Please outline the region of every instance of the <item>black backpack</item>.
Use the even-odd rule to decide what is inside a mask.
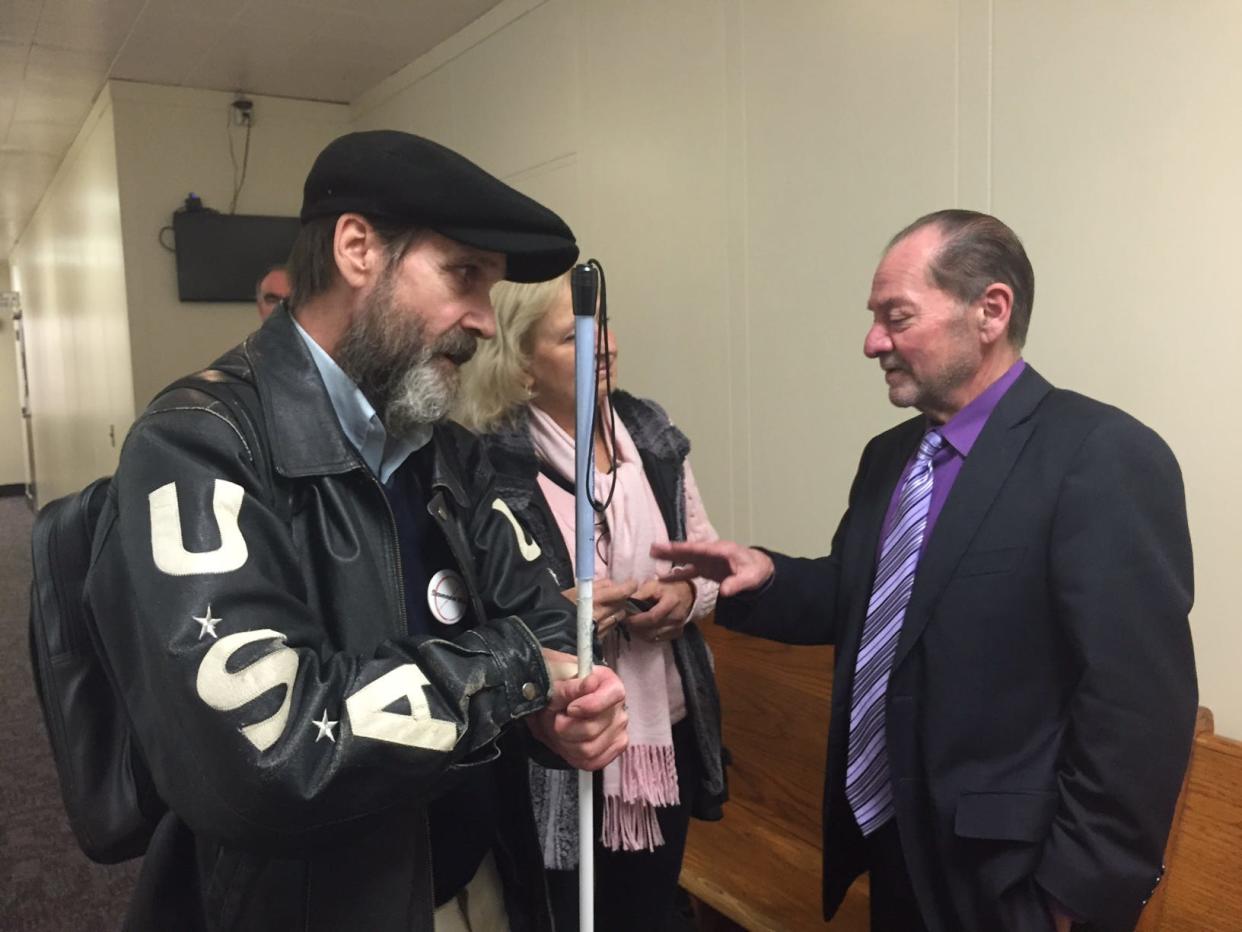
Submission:
[[[106,500],[110,479],[100,478],[81,491],[48,503],[36,516],[32,536],[33,573],[30,618],[30,651],[36,688],[52,748],[69,823],[83,851],[95,862],[114,863],[142,855],[165,808],[133,738],[130,724],[98,640],[94,620],[85,602],[85,583],[92,556],[94,532]]]
[[[94,558],[94,533],[108,497],[110,478],[101,478],[75,493],[46,504],[35,517],[32,538],[33,573],[30,618],[30,650],[36,690],[43,711],[70,825],[85,855],[98,863],[115,863],[143,855],[156,826],[168,808],[159,795],[139,747],[85,597],[86,576]],[[254,386],[210,368],[169,385],[160,395],[186,387],[225,405],[231,423],[242,432],[254,463],[273,481],[270,458],[255,426],[263,416]],[[287,518],[290,509],[287,500],[276,500],[272,506]]]

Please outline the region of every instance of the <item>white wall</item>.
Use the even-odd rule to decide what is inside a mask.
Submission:
[[[1242,187],[1237,154],[1242,148],[1242,68],[1242,5],[1226,0],[1089,4],[1066,1],[1037,5],[1008,0],[995,6],[992,206],[1026,237],[1040,280],[1028,354],[1053,381],[1118,404],[1160,432],[1180,459],[1186,484],[1196,565],[1196,607],[1192,616],[1202,702],[1215,710],[1218,732],[1242,739],[1242,680],[1236,667],[1242,651],[1235,582],[1242,500],[1229,493],[1235,464],[1242,460],[1242,437],[1222,416],[1242,394],[1242,301],[1231,284],[1242,248],[1238,216]]]
[[[178,298],[174,255],[160,246],[157,236],[190,191],[200,195],[205,205],[227,213],[232,196],[233,168],[229,150],[228,118],[233,94],[117,81],[110,84],[115,112],[117,161],[133,368],[133,408],[140,412],[155,393],[173,380],[205,366],[259,325],[254,303],[181,303]],[[302,183],[316,154],[331,140],[347,130],[348,109],[342,105],[249,95],[255,106],[247,176],[236,207],[238,213],[296,216],[300,207]],[[243,132],[233,129],[234,147],[239,163],[242,155]]]
[[[113,471],[122,434],[133,417],[132,390],[112,102],[106,90],[96,103],[34,215],[11,253],[12,286],[21,293],[27,348],[37,498],[40,504],[80,487],[93,478]]]
[[[1231,2],[951,0],[839,0],[636,0],[507,0],[487,16],[354,102],[356,127],[390,126],[425,133],[460,150],[566,215],[588,253],[606,262],[625,385],[662,400],[695,441],[694,459],[709,508],[723,533],[807,555],[826,551],[865,439],[897,421],[876,366],[861,356],[870,276],[886,238],[923,211],[954,205],[994,211],[1025,239],[1040,281],[1027,358],[1053,380],[1122,406],[1162,432],[1185,470],[1198,569],[1198,601],[1193,617],[1204,703],[1215,709],[1219,731],[1242,737],[1242,680],[1230,669],[1242,652],[1229,586],[1242,504],[1221,494],[1242,442],[1212,415],[1242,392],[1242,369],[1231,356],[1242,343],[1242,316],[1229,285],[1242,237],[1231,215],[1242,200],[1239,46],[1242,6]]]
[[[11,438],[8,442],[0,443],[0,486],[19,485],[26,483],[25,449],[23,440],[24,428],[20,412],[20,398],[14,325],[10,313],[0,306],[0,437]],[[0,293],[11,289],[8,262],[0,262]]]

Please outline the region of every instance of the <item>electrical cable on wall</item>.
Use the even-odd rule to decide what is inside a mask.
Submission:
[[[246,179],[252,127],[253,127],[253,102],[243,97],[233,101],[229,108],[226,129],[228,136],[230,158],[233,166],[233,192],[229,210],[229,214],[235,214],[239,196]],[[235,120],[245,128],[245,132],[242,159],[239,169],[234,143],[233,128]]]

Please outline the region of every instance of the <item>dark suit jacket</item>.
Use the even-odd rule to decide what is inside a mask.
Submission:
[[[919,902],[931,930],[1048,929],[1041,889],[1097,929],[1131,929],[1162,871],[1162,854],[1192,739],[1198,692],[1187,616],[1192,602],[1192,562],[1181,475],[1173,454],[1156,434],[1120,410],[1052,386],[1029,367],[998,404],[966,460],[939,517],[920,564],[894,661],[887,699],[887,738],[899,831]],[[829,557],[803,560],[774,554],[777,575],[762,593],[721,600],[716,619],[728,627],[788,643],[837,645],[824,804],[824,910],[831,917],[852,880],[866,868],[865,852],[844,792],[849,707],[855,659],[873,579],[881,522],[903,467],[927,426],[920,416],[874,438],[865,449]]]

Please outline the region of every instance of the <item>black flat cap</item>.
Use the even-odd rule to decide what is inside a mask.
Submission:
[[[350,212],[422,225],[460,243],[507,256],[506,279],[517,282],[534,282],[552,279],[572,267],[579,254],[572,231],[557,214],[498,180],[462,156],[425,138],[388,129],[347,134],[331,142],[319,155],[305,179],[301,221]]]

